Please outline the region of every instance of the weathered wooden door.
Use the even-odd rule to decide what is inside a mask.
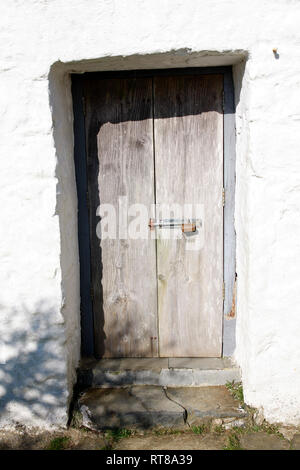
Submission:
[[[223,76],[210,75],[163,76],[128,78],[89,78],[84,84],[89,213],[90,221],[92,286],[96,355],[103,357],[216,357],[221,355],[222,337],[223,243],[223,213],[222,200],[223,178],[223,113],[222,108]],[[130,218],[130,210],[125,225],[120,222],[120,205],[129,208],[137,204],[145,206],[150,217],[159,217],[161,205],[201,205],[201,226],[192,237],[166,238],[164,230],[156,229],[157,240],[149,233],[148,239],[134,239],[125,231]],[[99,204],[111,204],[117,209],[116,238],[99,238]],[[187,249],[187,246],[202,238],[199,249]],[[156,202],[156,214],[152,207]]]

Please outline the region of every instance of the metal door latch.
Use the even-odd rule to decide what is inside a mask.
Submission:
[[[150,227],[150,230],[154,230],[157,226],[157,228],[167,228],[172,229],[177,228],[181,228],[181,229],[183,233],[192,232],[196,232],[197,228],[196,226],[197,220],[198,219],[150,219],[149,222],[148,226]]]

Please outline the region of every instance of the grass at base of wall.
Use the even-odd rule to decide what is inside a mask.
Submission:
[[[241,446],[239,438],[237,434],[233,433],[232,433],[228,436],[228,440],[227,444],[224,448],[224,450],[243,450],[243,448]]]
[[[232,395],[233,397],[239,401],[242,406],[245,405],[244,400],[244,396],[242,383],[241,382],[237,382],[233,381],[232,382],[228,382],[226,383],[226,387]]]
[[[56,437],[50,441],[49,445],[47,448],[47,450],[53,450],[57,451],[58,450],[62,450],[66,449],[70,440],[70,438],[66,436],[59,436],[61,437]]]

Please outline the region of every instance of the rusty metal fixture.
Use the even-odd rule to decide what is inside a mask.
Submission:
[[[196,224],[197,220],[195,219],[152,219],[150,218],[148,226],[149,226],[150,230],[154,230],[155,227],[160,228],[167,228],[172,229],[177,228],[181,228],[182,232],[185,233],[196,232],[197,226],[196,228]]]
[[[192,223],[188,223],[186,224],[182,224],[182,231],[183,233],[190,232],[195,232],[196,230],[196,224]]]

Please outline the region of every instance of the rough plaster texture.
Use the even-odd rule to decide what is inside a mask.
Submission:
[[[1,312],[0,378],[1,426],[11,426],[18,422],[26,425],[65,426],[80,348],[79,281],[76,208],[73,156],[72,113],[69,73],[73,71],[234,64],[237,113],[237,181],[235,222],[237,235],[237,346],[235,357],[241,367],[247,404],[262,408],[267,420],[300,424],[300,352],[299,345],[300,323],[299,307],[300,303],[300,170],[299,147],[300,143],[299,84],[300,69],[299,2],[291,0],[241,2],[237,0],[101,0],[11,0],[0,3],[0,62],[1,234],[0,257]],[[278,47],[277,59],[271,50]]]

